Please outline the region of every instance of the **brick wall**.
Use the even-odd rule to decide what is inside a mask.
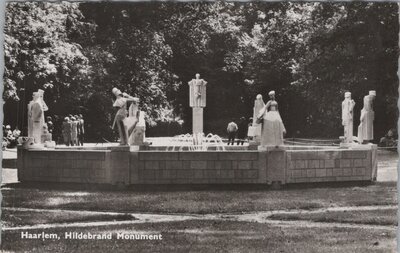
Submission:
[[[307,150],[290,150],[286,151],[286,183],[315,182],[338,181],[355,181],[372,180],[374,173],[376,179],[376,169],[373,174],[373,162],[372,155],[374,148],[370,149],[362,150],[321,150],[317,151]]]
[[[19,181],[71,182],[78,183],[133,184],[267,184],[277,181],[283,184],[288,183],[322,182],[333,181],[371,181],[376,179],[377,166],[376,145],[360,150],[295,150],[277,149],[238,151],[194,151],[156,151],[152,150],[142,151],[125,149],[97,150],[29,150],[18,148],[17,164]]]
[[[234,184],[259,183],[265,183],[266,177],[266,168],[264,159],[260,158],[259,151],[239,151],[207,152],[192,152],[188,151],[176,152],[152,151],[140,151],[136,157],[131,156],[130,173],[130,178],[131,184],[225,184],[236,183]]]
[[[109,160],[110,151],[105,150],[101,151],[89,151],[83,150],[77,151],[67,150],[32,150],[18,149],[18,157],[17,161],[18,171],[18,180],[23,181],[63,182],[86,183],[110,183]]]

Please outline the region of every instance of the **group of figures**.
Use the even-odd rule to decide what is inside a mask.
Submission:
[[[261,146],[278,146],[283,145],[283,137],[286,132],[284,125],[278,110],[278,104],[275,98],[275,92],[270,90],[269,95],[270,99],[265,105],[263,100],[262,95],[258,94],[254,103],[253,114],[253,122],[248,131],[248,136],[253,137],[253,140],[260,143]],[[368,95],[364,97],[363,101],[364,103],[360,118],[360,124],[358,127],[358,136],[353,138],[353,111],[355,104],[354,100],[351,99],[351,93],[346,91],[344,100],[342,103],[342,124],[344,127],[344,143],[353,143],[355,138],[359,144],[364,144],[374,139],[373,132],[373,123],[374,119],[373,102],[376,96],[376,91],[369,91]]]
[[[261,146],[279,146],[283,145],[283,137],[286,132],[283,122],[278,110],[278,104],[275,98],[275,91],[270,91],[268,94],[270,99],[265,105],[261,94],[258,94],[254,103],[253,114],[253,122],[248,131],[248,136],[253,137],[253,140],[260,143]]]
[[[360,120],[360,124],[358,127],[358,133],[357,140],[359,144],[366,143],[374,139],[373,132],[374,111],[373,110],[373,102],[376,96],[376,91],[373,90],[368,92],[370,93],[364,97],[363,102],[363,108],[361,111]],[[353,143],[355,138],[353,136],[353,111],[355,104],[354,100],[351,97],[351,92],[346,92],[344,101],[342,103],[342,124],[344,127],[344,143]]]
[[[83,146],[85,129],[84,128],[84,120],[82,114],[78,114],[80,115],[73,115],[75,116],[70,115],[64,118],[64,120],[62,126],[62,133],[64,141],[65,146]]]
[[[33,143],[38,144],[44,143],[52,140],[52,135],[48,132],[48,128],[46,122],[45,124],[45,119],[44,112],[49,110],[43,98],[44,96],[44,91],[40,89],[36,92],[33,92],[33,96],[32,101],[29,102],[28,107],[28,137],[33,138]]]
[[[117,127],[119,133],[120,141],[120,145],[143,145],[145,136],[145,116],[144,112],[139,110],[139,98],[131,96],[125,93],[123,93],[117,88],[113,88],[111,92],[115,95],[116,99],[113,105],[116,111],[116,113],[113,124],[112,128]],[[129,112],[127,109],[128,103],[132,103],[129,107]]]

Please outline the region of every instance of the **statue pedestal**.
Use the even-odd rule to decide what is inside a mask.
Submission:
[[[41,136],[41,143],[45,143],[47,141],[52,141],[52,134],[48,133],[43,133]]]
[[[203,133],[203,108],[197,107],[193,107],[193,113],[192,124],[193,124],[192,128],[193,134]]]

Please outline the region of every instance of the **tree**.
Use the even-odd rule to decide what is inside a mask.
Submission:
[[[22,99],[18,114],[25,114],[26,105],[33,91],[39,89],[45,89],[48,105],[53,111],[57,111],[57,102],[61,97],[70,104],[76,101],[76,96],[71,94],[87,76],[90,71],[87,57],[82,52],[82,47],[70,39],[70,35],[83,28],[82,17],[77,3],[54,4],[41,2],[27,2],[23,3],[8,3],[6,9],[4,54],[5,53],[4,89],[3,98],[6,102],[11,100],[18,101]],[[14,110],[17,104],[10,102],[5,106],[9,105],[7,112]],[[15,119],[15,110],[11,117]]]

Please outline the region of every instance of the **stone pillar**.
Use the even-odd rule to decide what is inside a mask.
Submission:
[[[206,107],[206,88],[207,82],[200,78],[200,74],[196,73],[195,78],[188,82],[189,88],[189,104],[193,109],[192,128],[193,136],[199,134],[203,134],[203,108]],[[201,144],[200,142],[195,144]]]
[[[286,178],[285,180],[286,172],[286,161],[285,150],[282,148],[268,147],[264,147],[260,146],[258,151],[266,151],[267,169],[267,176],[266,174],[268,184],[278,184],[282,185],[286,183]]]
[[[203,133],[203,108],[198,107],[194,107],[192,108],[193,110],[192,127],[193,135],[200,133]]]
[[[371,160],[372,170],[371,181],[376,181],[377,179],[378,160],[377,157],[377,145],[375,144],[373,145],[371,145],[371,156],[372,162]]]
[[[111,184],[116,185],[123,187],[129,185],[130,181],[129,169],[130,167],[130,151],[129,146],[120,146],[116,147],[112,147],[111,149],[110,157],[110,175]]]

